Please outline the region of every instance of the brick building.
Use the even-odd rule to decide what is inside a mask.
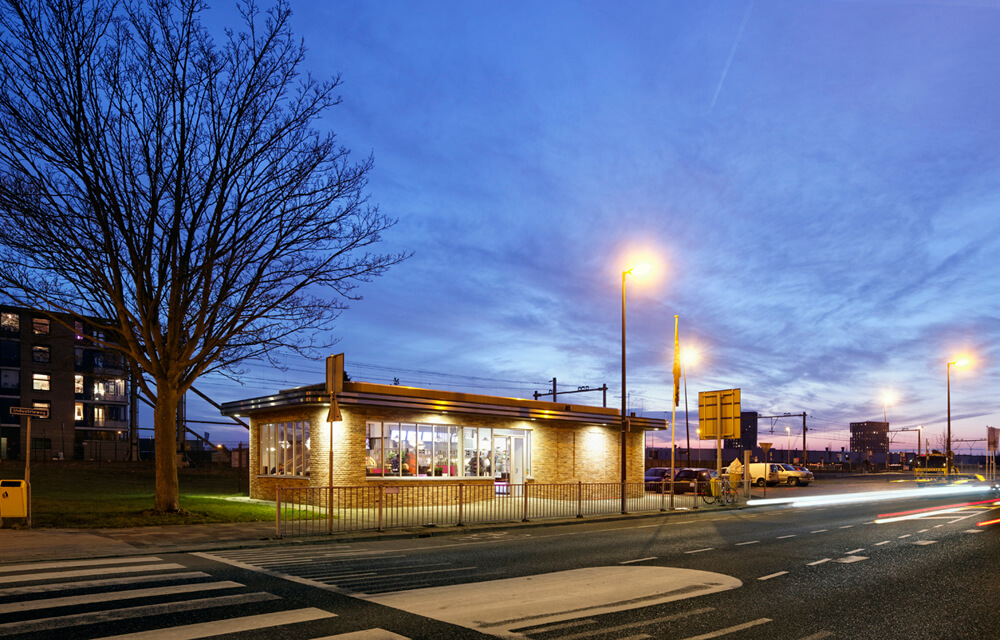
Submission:
[[[25,419],[11,415],[10,408],[16,406],[49,409],[49,419],[32,418],[31,459],[90,459],[95,457],[124,459],[129,454],[128,384],[123,358],[101,347],[97,341],[104,339],[86,319],[60,314],[50,314],[28,309],[0,305],[0,459],[23,459],[28,448]]]
[[[620,482],[620,413],[614,409],[347,381],[337,398],[342,420],[330,422],[330,397],[324,384],[281,391],[277,395],[224,403],[222,414],[250,418],[250,496],[273,500],[276,486],[357,486],[384,484],[462,482],[468,484],[589,482]],[[642,482],[644,470],[643,453],[645,430],[666,428],[665,420],[631,417],[626,441],[628,481]]]

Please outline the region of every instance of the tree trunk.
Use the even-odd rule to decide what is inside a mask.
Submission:
[[[169,388],[169,383],[165,380],[156,380],[156,401],[154,411],[155,455],[155,474],[156,478],[155,509],[161,512],[175,512],[179,510],[179,487],[177,471],[176,434],[177,409],[180,396],[173,390]]]

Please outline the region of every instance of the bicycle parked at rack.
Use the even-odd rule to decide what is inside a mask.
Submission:
[[[737,490],[731,486],[728,478],[723,477],[718,479],[718,487],[717,492],[713,490],[712,486],[707,487],[707,492],[702,496],[705,504],[717,504],[723,506],[734,506],[738,504],[739,498]]]

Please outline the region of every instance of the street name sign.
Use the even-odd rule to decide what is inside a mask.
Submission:
[[[49,417],[49,409],[47,408],[10,407],[10,415],[22,415],[32,417],[42,418],[44,419]]]

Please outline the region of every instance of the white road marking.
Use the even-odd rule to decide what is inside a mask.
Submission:
[[[509,637],[511,630],[644,607],[737,588],[744,584],[739,579],[721,573],[666,567],[630,565],[586,568],[519,577],[358,596],[365,600],[494,635]]]
[[[704,552],[709,551],[715,549],[713,548],[701,548],[703,549],[691,550],[684,552],[687,554],[692,554]]]
[[[761,618],[746,623],[695,636],[688,637],[682,640],[707,640],[750,628],[759,625],[771,622],[771,619]]]
[[[749,541],[738,543],[737,542],[735,546],[742,546],[747,545],[756,544],[760,542],[759,540],[752,540],[754,541]]]
[[[297,610],[250,616],[181,626],[106,637],[98,640],[191,640],[225,634],[245,632],[260,629],[336,617],[335,614],[315,608],[306,608]],[[367,636],[372,640],[385,640],[404,637],[393,634],[389,635]],[[361,639],[366,636],[356,636]]]
[[[73,596],[16,602],[0,605],[0,614],[5,614],[66,606],[73,606],[77,605],[169,595],[193,593],[214,590],[230,589],[245,586],[239,583],[230,581],[185,584],[163,587],[153,587],[141,589],[92,593]]]
[[[141,576],[132,576],[104,579],[37,585],[30,585],[0,589],[1,597],[33,594],[111,586],[117,586],[140,583],[145,584],[160,582],[187,580],[197,578],[211,578],[209,574],[199,571]]]
[[[836,562],[846,564],[853,563],[869,559],[867,557],[857,556],[851,555],[853,556],[848,556],[834,560]]]
[[[656,560],[658,557],[646,557],[648,558],[643,558],[631,560],[623,561],[619,563],[623,565],[636,563],[643,562],[651,560]]]
[[[156,571],[167,569],[188,569],[184,565],[172,563],[162,563],[151,565],[142,565],[123,567],[105,567],[45,573],[11,575],[0,577],[0,583],[37,582],[47,580],[51,580],[89,576]]]
[[[860,548],[844,552],[849,555],[851,555],[864,551],[864,548]]]
[[[892,542],[888,540],[885,541],[882,541],[877,543],[876,542],[874,546],[880,546],[884,545],[889,544]]]
[[[918,541],[914,541],[913,544],[918,545],[924,546],[934,544],[938,541],[935,540],[922,540]]]
[[[830,558],[825,558],[813,562],[807,563],[807,566],[813,566],[825,563],[830,561],[832,559]]]
[[[63,568],[106,565],[129,564],[133,564],[153,562],[158,562],[162,561],[160,557],[146,556],[139,556],[127,558],[115,558],[92,560],[85,560],[50,562],[32,563],[27,564],[11,565],[0,567],[0,573],[6,573],[29,570],[34,571]]]
[[[971,529],[969,530],[965,530],[964,533],[983,533],[984,529]]]
[[[380,628],[373,628],[364,630],[317,638],[312,640],[411,640],[408,637],[393,633]]]
[[[921,530],[920,530],[916,533],[918,534],[927,532],[930,529],[923,529]]]
[[[225,596],[152,605],[131,607],[80,614],[34,619],[18,622],[0,624],[0,637],[7,633],[27,633],[52,630],[89,624],[105,623],[140,617],[185,612],[217,607],[221,608],[280,599],[280,597],[266,592],[259,592],[242,595]]]
[[[795,534],[791,534],[787,535],[780,536],[776,539],[784,539],[796,537],[798,536]]]
[[[781,571],[775,573],[764,576],[758,578],[758,581],[762,581],[767,580],[784,575],[788,573],[787,571]]]
[[[842,529],[846,529],[851,528],[854,526],[852,525],[845,525],[838,528]]]
[[[814,534],[820,533],[824,532],[826,532],[829,530],[825,529],[821,529],[819,530],[812,531],[809,533]]]
[[[912,536],[910,535],[912,534],[906,534],[898,536],[898,539],[904,539]]]

